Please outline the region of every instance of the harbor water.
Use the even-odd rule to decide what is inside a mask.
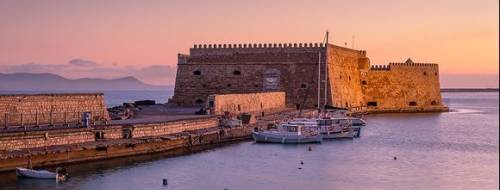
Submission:
[[[241,142],[187,155],[167,158],[160,154],[131,157],[72,165],[67,166],[72,178],[62,183],[40,180],[17,179],[13,173],[0,174],[0,189],[171,189],[180,190],[203,189],[248,189],[252,190],[269,189],[367,189],[499,189],[499,92],[482,92],[480,93],[443,93],[445,101],[453,111],[445,113],[387,114],[369,115],[365,117],[368,124],[363,130],[360,138],[339,140],[326,140],[321,144],[304,145],[258,144],[251,141]],[[163,185],[163,179],[168,179],[168,185]]]

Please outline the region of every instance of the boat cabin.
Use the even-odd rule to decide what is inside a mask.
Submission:
[[[297,133],[295,134],[301,135],[301,131],[302,132],[304,126],[300,125],[295,125],[285,124],[287,125],[282,125],[284,131],[292,133]]]

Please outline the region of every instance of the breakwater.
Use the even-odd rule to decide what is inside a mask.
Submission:
[[[210,148],[216,145],[234,141],[249,139],[252,130],[256,127],[265,127],[269,124],[285,118],[298,115],[298,110],[285,110],[257,118],[257,122],[230,127],[223,127],[224,119],[219,116],[201,116],[193,118],[185,118],[162,121],[133,123],[133,122],[111,125],[98,125],[87,128],[58,128],[39,130],[15,131],[4,132],[0,134],[0,171],[10,171],[18,167],[25,167],[30,160],[34,167],[45,167],[64,164],[83,162],[128,156],[165,152],[169,152],[173,155],[181,154],[195,150]],[[303,113],[310,116],[314,111],[308,110]]]

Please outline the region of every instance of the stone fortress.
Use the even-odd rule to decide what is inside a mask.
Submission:
[[[402,63],[390,63],[386,65],[371,65],[366,51],[351,49],[330,44],[295,43],[291,44],[222,44],[194,45],[189,54],[178,54],[178,67],[174,95],[168,102],[181,106],[201,106],[214,104],[206,98],[215,94],[242,94],[269,92],[285,92],[285,97],[286,106],[299,108],[302,104],[306,108],[328,105],[371,113],[376,112],[415,112],[448,111],[447,107],[443,104],[440,90],[438,65],[429,63],[416,63],[409,59]],[[318,91],[318,81],[320,81],[320,86]]]
[[[141,113],[137,117],[111,122],[102,93],[28,94],[0,94],[0,171],[10,171],[23,166],[29,161],[38,167],[161,152],[171,156],[205,149],[214,145],[247,139],[256,127],[263,128],[287,118],[300,117],[311,117],[318,113],[313,108],[328,105],[350,109],[351,113],[444,111],[448,109],[441,101],[438,66],[434,64],[415,63],[409,59],[403,63],[391,63],[381,66],[371,66],[365,51],[354,50],[329,44],[297,44],[265,44],[197,45],[190,49],[190,55],[179,54],[178,68],[174,95],[167,105],[159,104],[141,108]],[[206,115],[199,115],[198,107],[209,108]],[[294,108],[306,108],[299,111]]]

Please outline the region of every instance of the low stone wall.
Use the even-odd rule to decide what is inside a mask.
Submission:
[[[45,131],[30,132],[22,133],[14,133],[0,134],[0,150],[11,150],[31,148],[35,148],[53,146],[59,145],[76,144],[80,143],[91,142],[95,140],[94,133],[89,129],[73,129],[69,130]]]
[[[219,121],[217,117],[210,117],[208,118],[188,119],[173,121],[157,123],[109,126],[109,125],[98,126],[94,128],[70,128],[54,130],[23,132],[12,132],[0,133],[0,150],[11,150],[33,148],[45,147],[61,145],[69,145],[90,142],[123,139],[127,129],[130,130],[132,135],[130,137],[134,138],[163,136],[181,132],[202,129],[213,128],[219,126]]]
[[[175,121],[162,123],[146,124],[141,124],[133,125],[132,130],[132,138],[144,137],[159,136],[172,134],[181,132],[185,131],[201,129],[217,127],[219,126],[219,119],[216,117],[212,117],[208,118],[194,119]]]
[[[445,106],[432,106],[427,107],[417,107],[411,108],[413,107],[403,108],[367,108],[365,112],[365,113],[369,114],[384,113],[411,113],[430,112],[445,112],[449,111],[449,108]]]
[[[262,93],[258,93],[236,94],[218,94],[209,96],[209,107],[212,113],[216,115],[221,115],[227,112],[234,114],[245,113],[251,113],[259,115],[263,112],[271,112],[280,110],[284,109],[286,105],[285,102],[286,97],[284,92],[266,92]]]
[[[83,112],[90,112],[92,117],[92,121],[105,121],[110,119],[105,105],[103,93],[73,93],[71,94],[22,94],[0,95],[0,127],[17,126],[42,125],[47,124],[56,124],[77,123],[81,121]]]

